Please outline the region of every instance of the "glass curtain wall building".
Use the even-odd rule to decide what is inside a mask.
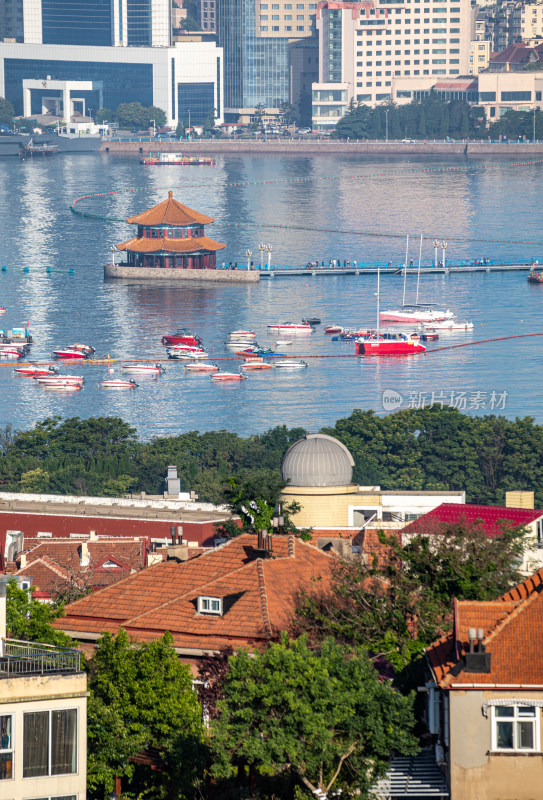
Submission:
[[[261,103],[268,108],[275,107],[282,102],[288,102],[290,95],[289,66],[289,40],[283,37],[269,38],[259,36],[257,30],[256,0],[218,0],[218,43],[224,53],[224,104],[226,112],[235,112],[241,109],[253,109]]]

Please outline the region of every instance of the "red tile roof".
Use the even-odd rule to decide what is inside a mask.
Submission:
[[[122,627],[136,640],[148,640],[160,636],[167,630],[172,633],[175,647],[188,649],[213,650],[227,644],[235,646],[256,645],[276,637],[289,625],[296,594],[300,588],[311,588],[314,579],[319,581],[319,588],[328,585],[334,557],[292,536],[274,536],[272,558],[261,558],[255,549],[256,537],[245,533],[220,547],[213,549],[185,562],[169,561],[156,564],[68,606],[65,617],[57,621],[57,626],[84,640],[86,634],[96,635],[106,630],[116,632]],[[197,612],[197,596],[208,596],[222,598],[225,610],[222,616],[203,615]]]
[[[197,224],[209,224],[215,222],[214,218],[208,216],[196,211],[174,199],[171,190],[167,199],[147,210],[133,217],[127,219],[127,223],[137,223],[143,225],[149,225],[153,226],[162,224],[183,226]]]
[[[482,684],[490,686],[518,686],[543,685],[543,569],[494,601],[454,601],[454,628],[452,632],[433,644],[426,652],[438,684],[445,688]],[[462,668],[462,658],[469,649],[468,628],[482,629],[484,633],[483,643],[485,650],[491,654],[491,669],[489,673],[467,673]]]
[[[480,525],[487,535],[492,537],[498,535],[504,522],[514,525],[527,525],[543,517],[543,510],[466,504],[454,504],[444,503],[425,514],[402,529],[402,533],[424,533],[433,534],[440,533],[440,527],[455,524]]]
[[[117,245],[117,250],[143,253],[171,252],[176,253],[191,253],[203,250],[214,252],[226,247],[226,244],[220,243],[206,236],[199,237],[191,237],[180,239],[167,238],[153,239],[136,237]]]

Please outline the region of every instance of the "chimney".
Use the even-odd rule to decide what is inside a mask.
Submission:
[[[24,569],[27,565],[27,557],[25,553],[21,553],[20,555],[19,553],[19,569]]]
[[[178,527],[177,525],[177,540],[179,544],[183,544],[183,526],[179,525]]]
[[[462,667],[464,672],[469,673],[484,673],[489,674],[491,671],[491,662],[492,654],[486,651],[483,643],[484,637],[484,629],[480,629],[470,628],[468,634],[470,650],[464,654]]]
[[[480,627],[477,631],[477,651],[480,652],[484,652],[484,647],[483,643],[484,635],[484,629]]]
[[[468,632],[469,646],[469,650],[470,654],[475,652],[475,643],[477,636],[477,632],[475,628],[469,628]]]
[[[80,566],[83,567],[89,566],[90,562],[90,557],[89,552],[88,545],[87,541],[83,541],[80,546]]]
[[[177,468],[174,464],[170,466],[168,466],[167,473],[165,480],[165,490],[164,495],[165,499],[172,498],[179,498],[180,490],[180,480],[177,473]]]
[[[188,560],[189,556],[189,549],[188,545],[184,544],[173,544],[167,547],[167,560],[169,561],[174,560],[178,562],[183,562]]]
[[[175,526],[170,526],[170,532],[171,542],[172,546],[177,544],[177,537],[176,528]]]
[[[95,542],[97,539],[98,538],[95,530],[91,530],[89,533],[89,541]]]
[[[273,545],[273,536],[266,529],[258,530],[257,537],[257,545],[256,550],[260,557],[264,557],[272,555]]]

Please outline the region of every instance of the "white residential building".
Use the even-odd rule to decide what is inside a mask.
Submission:
[[[336,2],[326,0],[318,4],[316,25],[319,36],[319,82],[313,85],[313,127],[323,129],[333,127],[344,113],[351,100],[372,106],[390,101],[393,96],[394,78],[413,78],[414,86],[424,78],[436,80],[468,74],[472,21],[471,4],[466,0],[369,0],[365,2]]]

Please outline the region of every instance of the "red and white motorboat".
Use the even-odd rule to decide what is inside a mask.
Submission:
[[[327,325],[324,329],[325,334],[338,334],[343,333],[344,329],[342,326],[334,325]]]
[[[52,377],[58,374],[59,370],[55,367],[49,366],[27,365],[29,366],[25,366],[14,368],[14,373],[23,376],[33,377],[48,376]]]
[[[357,355],[408,355],[418,353],[424,353],[426,350],[425,346],[420,343],[419,339],[413,339],[405,338],[402,334],[397,337],[389,335],[384,335],[377,332],[374,337],[365,337],[356,340],[356,351]]]
[[[384,322],[417,323],[425,323],[438,322],[452,319],[454,315],[451,310],[440,310],[435,308],[434,304],[416,304],[412,305],[404,305],[397,309],[383,311],[379,313],[380,320]]]
[[[89,354],[80,350],[75,350],[71,348],[67,348],[62,350],[53,351],[53,356],[58,359],[84,360],[88,358]]]
[[[241,369],[245,371],[259,371],[268,370],[272,368],[272,364],[258,361],[253,361],[241,365]]]
[[[0,358],[7,359],[16,360],[22,357],[23,353],[17,349],[5,349],[0,351]]]
[[[125,365],[121,366],[121,372],[129,373],[133,373],[155,375],[159,375],[163,373],[166,369],[158,363],[152,364],[133,364]]]
[[[33,378],[37,383],[45,385],[54,384],[56,385],[61,384],[71,384],[82,385],[84,381],[83,376],[60,375],[48,376],[40,376]]]
[[[69,383],[51,383],[49,384],[45,384],[44,388],[48,390],[54,390],[68,392],[72,392],[79,391],[83,388],[81,384]]]
[[[209,358],[209,354],[206,351],[202,350],[197,350],[186,354],[190,360],[203,360]]]
[[[227,341],[231,342],[250,341],[256,341],[256,334],[254,331],[246,330],[236,330],[230,332],[227,336]]]
[[[185,369],[189,372],[202,373],[214,373],[218,371],[219,367],[213,364],[199,363],[192,363],[186,365]]]
[[[88,355],[95,353],[95,349],[91,346],[78,343],[70,345],[68,349],[75,350],[86,353]]]
[[[161,343],[165,345],[184,344],[198,346],[202,346],[202,338],[192,333],[187,329],[181,328],[174,334],[168,335],[164,335],[161,340]]]
[[[267,326],[268,330],[275,331],[281,331],[288,332],[292,334],[309,333],[314,332],[314,328],[309,324],[299,323],[286,322],[280,323],[271,324]]]
[[[203,349],[198,345],[177,344],[179,345],[173,345],[165,349],[167,353],[173,352],[174,353],[186,353],[195,352]]]
[[[99,384],[100,388],[105,389],[116,390],[133,389],[137,387],[137,383],[133,380],[112,379],[108,379],[100,382]]]
[[[0,314],[2,314],[6,313],[7,309],[4,307],[0,307]]]
[[[211,376],[211,380],[215,382],[237,382],[245,380],[247,377],[242,374],[238,373],[229,373],[219,371],[212,375]]]

